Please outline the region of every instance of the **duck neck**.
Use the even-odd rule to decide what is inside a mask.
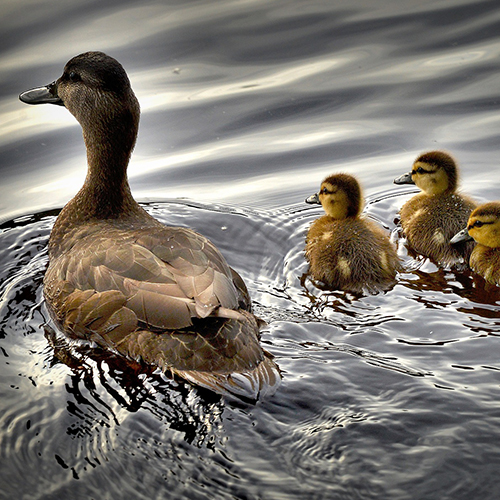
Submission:
[[[131,153],[136,141],[138,122],[138,115],[127,110],[116,114],[104,122],[94,122],[89,126],[82,124],[87,153],[88,169],[85,183],[74,200],[80,214],[85,215],[85,219],[112,219],[136,212],[139,208],[131,193],[127,176],[127,169]]]

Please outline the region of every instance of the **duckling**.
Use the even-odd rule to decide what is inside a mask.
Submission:
[[[400,211],[401,224],[409,246],[410,250],[445,266],[467,262],[474,246],[470,243],[463,243],[459,245],[450,245],[450,238],[465,225],[470,214],[477,205],[473,200],[457,192],[458,178],[458,170],[455,160],[447,153],[440,151],[430,151],[420,155],[413,164],[412,171],[393,180],[395,184],[414,184],[423,191],[404,204]]]
[[[472,212],[468,220],[466,228],[456,234],[451,240],[451,244],[455,244],[473,239],[477,243],[472,252],[470,258],[470,266],[472,270],[484,277],[485,280],[496,285],[500,285],[500,202],[496,201],[481,205]]]
[[[361,216],[362,204],[362,193],[358,181],[351,175],[340,173],[325,178],[318,193],[312,195],[305,200],[308,204],[321,204],[326,214],[312,223],[306,238],[306,257],[310,265],[310,273],[314,280],[323,282],[327,287],[358,293],[365,291],[375,291],[388,288],[394,283],[396,273],[400,267],[399,258],[386,233],[376,224]]]
[[[280,379],[279,370],[271,355],[260,347],[260,322],[251,312],[251,301],[243,280],[228,264],[217,248],[205,237],[189,229],[165,226],[146,212],[132,197],[127,177],[127,166],[137,138],[140,109],[126,72],[119,62],[102,52],[87,52],[72,58],[66,65],[60,78],[47,86],[26,91],[19,97],[26,104],[48,103],[65,106],[81,125],[87,152],[88,170],[84,185],[60,213],[51,232],[48,246],[49,262],[43,284],[46,303],[56,324],[70,337],[94,342],[104,348],[174,373],[193,383],[224,394],[232,393],[250,398],[256,398],[276,387]]]

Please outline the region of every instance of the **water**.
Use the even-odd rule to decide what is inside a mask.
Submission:
[[[500,9],[496,1],[354,1],[342,2],[285,0],[149,2],[80,2],[67,5],[44,2],[4,2],[1,7],[0,98],[0,222],[0,498],[33,499],[191,498],[244,499],[497,499],[500,493],[500,433],[499,292],[468,273],[441,269],[404,255],[405,269],[394,288],[385,293],[358,298],[343,293],[317,290],[303,275],[308,270],[303,255],[305,232],[322,210],[303,203],[326,175],[342,170],[357,175],[365,188],[366,213],[392,232],[397,211],[415,190],[392,185],[392,179],[407,171],[419,152],[439,148],[452,152],[461,164],[463,190],[480,201],[499,199]],[[57,212],[84,181],[85,154],[80,129],[66,110],[52,106],[28,107],[17,101],[18,92],[55,80],[70,57],[86,50],[103,50],[124,63],[142,107],[141,130],[129,173],[133,192],[149,212],[164,222],[192,227],[209,237],[246,280],[258,314],[269,323],[261,339],[283,370],[283,382],[275,394],[253,406],[226,400],[98,351],[69,346],[53,335],[40,289],[47,260],[46,245]]]

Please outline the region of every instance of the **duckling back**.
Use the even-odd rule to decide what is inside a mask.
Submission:
[[[471,199],[454,193],[446,193],[439,195],[428,195],[420,193],[404,204],[400,211],[401,224],[410,250],[443,265],[451,265],[463,262],[467,262],[474,247],[473,242],[464,242],[457,245],[450,245],[450,240],[467,222],[469,215],[476,205]]]
[[[306,257],[310,264],[310,273],[314,280],[323,282],[327,287],[360,293],[366,290],[373,291],[386,288],[394,283],[396,273],[400,266],[397,254],[387,235],[380,227],[360,216],[362,196],[359,184],[355,178],[346,174],[336,174],[326,178],[322,183],[318,193],[308,198],[305,202],[321,204],[327,213],[312,224],[306,237]]]
[[[500,286],[500,248],[493,248],[482,245],[477,245],[472,252],[470,259],[470,266],[473,271],[479,274],[487,281]]]
[[[476,245],[470,257],[470,266],[472,270],[479,274],[487,281],[500,286],[500,201],[486,203],[476,208],[471,214],[468,220],[466,228],[456,234],[452,240],[453,244],[471,239],[476,240]]]
[[[369,221],[358,218],[349,218],[342,220],[336,220],[326,215],[314,222],[308,232],[306,242],[306,257],[310,264],[310,273],[314,279],[322,282],[329,287],[358,293],[388,288],[394,283],[396,273],[400,265],[396,252],[383,230]]]

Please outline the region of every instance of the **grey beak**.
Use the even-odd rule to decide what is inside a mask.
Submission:
[[[469,234],[467,228],[465,228],[456,234],[455,234],[450,241],[451,244],[456,244],[460,242],[462,242],[469,241],[473,239]]]
[[[394,183],[399,185],[404,184],[415,184],[413,180],[412,181],[412,176],[411,172],[409,172],[398,177],[393,181]]]
[[[316,193],[306,198],[305,202],[309,204],[321,204],[318,193]]]
[[[19,99],[23,102],[27,104],[43,104],[47,103],[65,106],[62,100],[57,93],[57,88],[56,81],[46,86],[32,89],[24,92],[19,95]]]

